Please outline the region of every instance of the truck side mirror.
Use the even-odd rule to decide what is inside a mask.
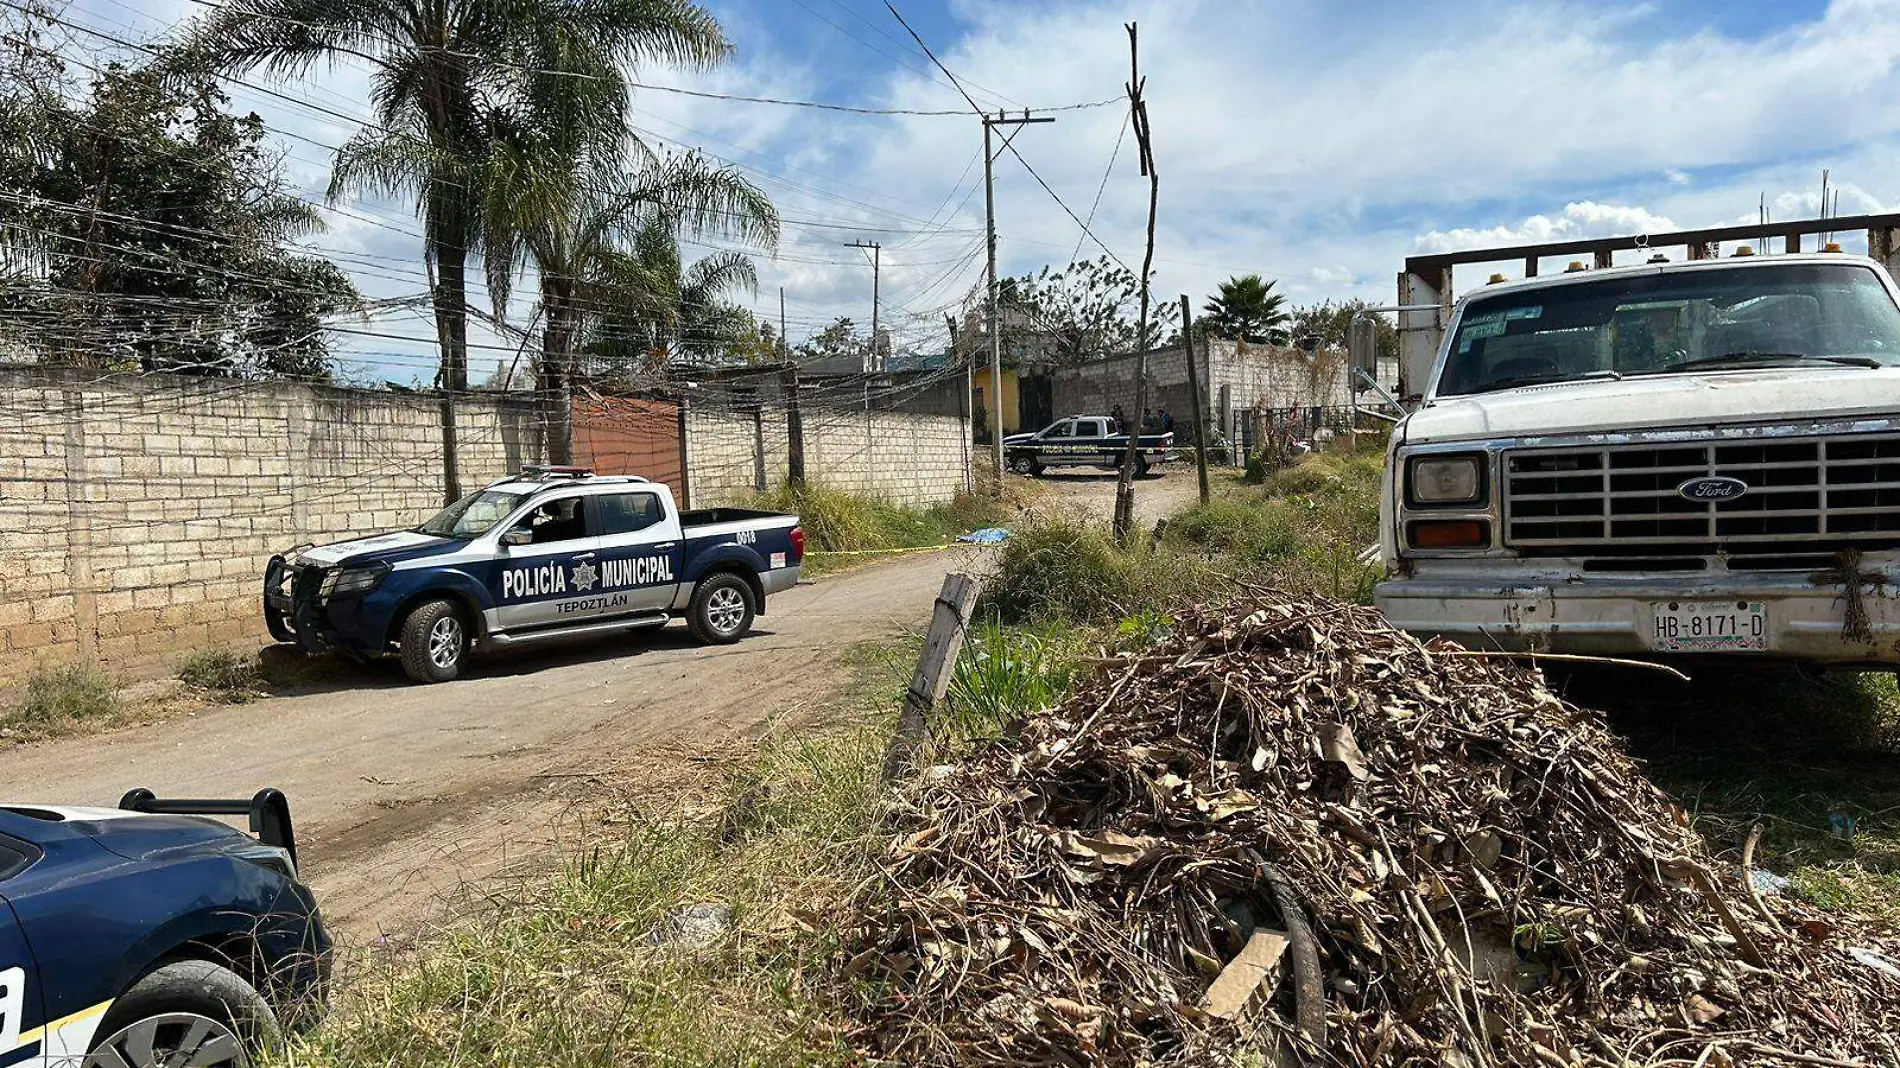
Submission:
[[[500,541],[502,545],[510,547],[526,546],[533,543],[533,534],[531,530],[517,529],[512,529],[505,532],[501,537]]]
[[[1377,367],[1376,339],[1376,323],[1369,314],[1360,314],[1351,321],[1349,331],[1349,350],[1351,366],[1371,377],[1376,377]]]

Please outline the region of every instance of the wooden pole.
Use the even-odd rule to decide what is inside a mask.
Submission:
[[[948,689],[980,588],[979,580],[965,573],[946,574],[944,584],[935,604],[933,617],[916,672],[905,698],[899,724],[884,758],[882,773],[887,784],[915,767],[929,737],[929,716]]]
[[[1144,83],[1139,74],[1136,25],[1130,22],[1126,26],[1131,46],[1131,78],[1127,86],[1131,109],[1131,124],[1137,136],[1141,172],[1149,181],[1149,198],[1145,250],[1141,274],[1135,373],[1135,399],[1132,414],[1137,423],[1130,432],[1119,475],[1113,524],[1117,543],[1126,546],[1131,538],[1134,525],[1134,476],[1141,433],[1145,428],[1138,424],[1147,402],[1147,374],[1150,291],[1158,198],[1158,175],[1153,158],[1150,126],[1143,96]]]
[[[1195,437],[1200,502],[1204,505],[1210,502],[1210,490],[1207,463],[1207,439],[1205,434],[1204,397],[1198,369],[1192,330],[1192,312],[1188,296],[1184,294],[1180,297],[1182,316],[1182,334],[1186,348],[1187,369],[1193,404],[1192,420]]]

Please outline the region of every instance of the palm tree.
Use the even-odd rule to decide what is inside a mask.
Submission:
[[[1206,304],[1200,326],[1211,335],[1247,341],[1284,345],[1288,339],[1286,325],[1290,320],[1283,294],[1273,292],[1275,281],[1263,281],[1259,273],[1233,277],[1218,286],[1219,293]]]
[[[415,194],[423,225],[444,387],[445,490],[450,498],[460,495],[454,468],[453,395],[468,388],[466,258],[478,239],[496,116],[533,99],[542,113],[562,112],[572,128],[619,129],[627,95],[623,68],[644,59],[703,68],[717,62],[731,50],[714,17],[690,0],[229,0],[197,25],[181,50],[181,60],[230,71],[262,67],[275,74],[298,73],[348,57],[370,64],[370,102],[379,126],[366,127],[339,150],[330,190],[332,199],[352,191]]]
[[[576,358],[581,342],[613,341],[599,335],[607,319],[649,350],[704,345],[744,310],[723,300],[730,290],[757,286],[751,261],[741,252],[722,252],[683,268],[677,241],[681,235],[741,240],[768,249],[776,246],[779,218],[768,198],[733,168],[712,166],[699,154],[661,155],[619,133],[570,129],[562,116],[539,115],[504,141],[489,175],[484,239],[489,287],[500,311],[506,305],[514,275],[531,259],[538,272],[542,349],[539,365],[540,390],[546,407],[551,459],[564,464],[571,456],[571,401]]]

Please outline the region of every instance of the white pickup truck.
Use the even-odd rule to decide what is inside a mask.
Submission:
[[[1472,647],[1655,657],[1715,654],[1892,670],[1900,661],[1900,290],[1878,262],[1837,252],[1693,261],[1585,271],[1494,285],[1467,296],[1456,307],[1422,404],[1394,431],[1382,500],[1382,551],[1387,575],[1375,598],[1393,624],[1415,634],[1448,636]]]

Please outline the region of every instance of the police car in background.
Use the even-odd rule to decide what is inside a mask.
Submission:
[[[117,810],[0,804],[0,1068],[175,1068],[242,1068],[257,1047],[314,1021],[322,1006],[331,945],[310,892],[299,880],[288,806],[280,792],[266,789],[247,801],[161,800],[144,790],[128,793]],[[202,816],[249,814],[256,838]]]
[[[744,636],[770,596],[796,585],[805,545],[797,515],[732,508],[679,512],[668,487],[639,477],[599,476],[580,468],[532,467],[465,497],[413,530],[292,551],[269,561],[262,606],[271,635],[311,653],[333,650],[362,658],[395,652],[413,680],[443,682],[461,675],[473,650],[551,638],[664,625],[674,613],[683,613],[693,634],[704,643],[732,643]]]
[[[1076,415],[1053,423],[1039,432],[1010,435],[1004,438],[1005,457],[1010,470],[1025,477],[1039,477],[1046,468],[1082,466],[1118,471],[1126,458],[1129,435],[1116,430],[1116,421],[1110,416]],[[1141,433],[1136,440],[1135,476],[1147,476],[1151,465],[1166,462],[1173,454],[1174,440],[1172,431]]]

